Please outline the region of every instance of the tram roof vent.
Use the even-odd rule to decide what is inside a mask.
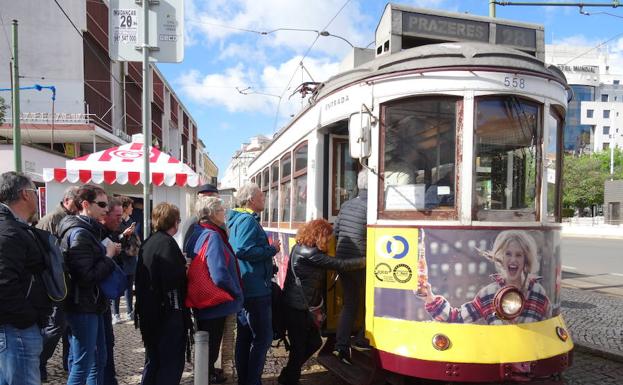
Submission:
[[[394,54],[403,50],[424,45],[448,42],[480,42],[506,46],[520,50],[543,61],[545,56],[544,29],[541,25],[524,23],[494,18],[457,13],[409,7],[390,3],[386,7],[377,27],[375,41],[375,51],[376,57]]]

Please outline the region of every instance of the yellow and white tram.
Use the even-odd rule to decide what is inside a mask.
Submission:
[[[272,143],[250,164],[250,174],[266,195],[267,207],[261,219],[270,236],[281,239],[284,251],[277,257],[283,282],[289,251],[297,227],[307,220],[322,217],[334,220],[342,203],[355,195],[357,170],[368,167],[368,240],[365,299],[365,331],[374,349],[374,369],[400,376],[459,382],[523,380],[556,376],[570,364],[573,345],[560,312],[560,219],[562,130],[569,92],[565,77],[558,69],[543,64],[543,27],[486,18],[422,10],[389,4],[379,24],[374,58],[319,85],[306,108],[276,135]],[[328,281],[328,317],[325,333],[333,331],[340,302],[339,293]],[[351,381],[362,384],[374,380],[371,371],[364,371]]]

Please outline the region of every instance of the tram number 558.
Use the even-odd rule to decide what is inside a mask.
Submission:
[[[524,89],[526,85],[525,79],[520,77],[515,77],[507,76],[505,77],[504,78],[504,84],[506,87],[513,88],[517,88]]]

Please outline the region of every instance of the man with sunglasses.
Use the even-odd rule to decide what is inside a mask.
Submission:
[[[40,385],[39,358],[42,348],[42,338],[40,329],[45,323],[47,315],[51,308],[46,289],[37,277],[45,268],[44,258],[29,232],[31,228],[29,224],[37,211],[38,199],[35,188],[30,178],[20,172],[7,172],[0,175],[0,384]]]
[[[65,217],[59,225],[59,233],[62,238],[61,246],[65,252],[66,265],[71,277],[66,305],[67,320],[72,333],[70,344],[71,365],[67,385],[102,384],[107,357],[105,334],[104,314],[108,306],[108,301],[100,291],[98,284],[106,278],[114,268],[114,263],[111,258],[117,253],[117,248],[113,242],[104,247],[101,242],[104,236],[104,230],[100,222],[108,212],[108,199],[104,190],[98,186],[86,184],[80,187],[76,195],[75,204],[79,211],[78,215]]]

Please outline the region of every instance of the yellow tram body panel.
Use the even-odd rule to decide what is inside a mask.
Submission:
[[[485,325],[443,324],[436,322],[413,322],[394,319],[375,317],[371,327],[366,322],[367,336],[376,349],[406,357],[432,361],[492,364],[498,363],[531,361],[549,358],[571,351],[574,346],[570,338],[564,342],[559,339],[556,333],[556,326],[566,329],[563,319],[559,316],[545,321],[527,324],[490,326]],[[432,344],[433,335],[442,333],[450,339],[452,345],[445,351],[437,351]]]
[[[429,242],[443,243],[443,237],[448,236],[454,247],[458,245],[454,239],[463,235],[451,235],[472,231],[473,238],[492,238],[506,229],[489,228],[485,230],[475,229],[457,229],[447,228],[443,230],[408,227],[392,227],[368,226],[365,309],[366,336],[377,350],[403,357],[427,361],[480,364],[492,364],[537,361],[561,355],[571,351],[574,346],[570,336],[563,340],[557,333],[561,330],[567,333],[567,328],[560,314],[552,314],[546,319],[537,322],[497,325],[441,322],[434,320],[418,320],[395,314],[379,314],[379,308],[394,309],[398,307],[416,308],[424,306],[422,300],[416,297],[419,277],[424,274],[421,260],[426,249],[424,243]],[[559,248],[553,247],[559,243],[559,229],[537,228],[532,230],[532,235],[540,245],[541,265],[545,266],[544,272],[555,277],[549,277],[550,285],[544,284],[552,293],[551,307],[559,306],[559,279],[554,276],[560,274]],[[450,347],[442,351],[436,349],[432,342],[435,334],[444,334],[450,341]],[[375,303],[379,296],[379,290],[384,290],[392,295],[388,304]],[[446,275],[438,274],[438,280],[448,281],[453,273],[451,261]],[[425,232],[429,238],[423,242]]]

